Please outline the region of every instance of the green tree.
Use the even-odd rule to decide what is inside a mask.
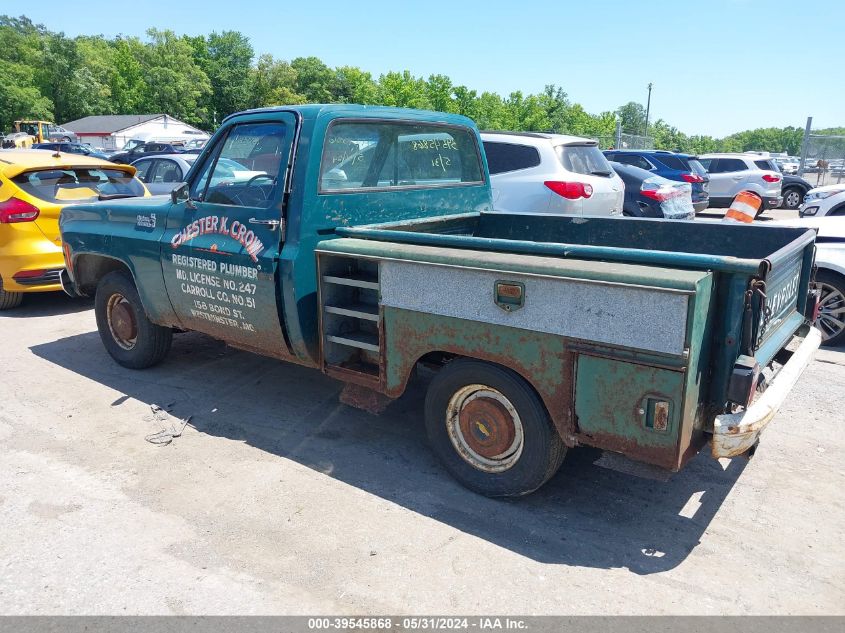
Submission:
[[[378,86],[371,74],[353,66],[343,66],[336,69],[336,96],[338,101],[344,103],[355,103],[367,105],[378,103]]]
[[[51,101],[42,95],[35,85],[34,76],[32,69],[23,64],[16,64],[0,59],[0,129],[11,130],[13,121],[22,118],[29,118],[52,119],[53,115]]]
[[[145,50],[144,76],[145,90],[143,105],[152,113],[166,113],[192,124],[201,125],[208,120],[208,111],[203,105],[212,91],[208,76],[194,61],[192,45],[169,30],[162,31],[151,29],[147,32],[150,41]]]
[[[109,80],[112,108],[114,113],[121,114],[139,113],[150,110],[145,101],[148,90],[145,80],[144,64],[146,60],[146,50],[144,44],[137,38],[125,38],[119,37],[111,43],[114,71]]]
[[[211,85],[211,93],[209,97],[207,108],[218,121],[229,114],[249,108],[252,100],[253,78],[251,71],[254,52],[247,36],[235,31],[225,31],[219,34],[214,31],[207,39],[203,56],[196,61],[208,77]]]
[[[331,103],[337,101],[338,91],[336,74],[318,58],[312,57],[300,57],[293,60],[290,64],[296,74],[295,91],[304,96],[307,102],[318,103]]]
[[[296,92],[297,78],[297,73],[288,62],[275,59],[272,55],[266,54],[259,57],[256,67],[252,73],[253,93],[253,100],[251,104],[254,107],[263,107],[267,106],[306,103],[306,97]]]
[[[645,108],[640,104],[632,101],[618,108],[616,112],[620,119],[623,133],[640,135],[644,133],[645,127]]]
[[[441,74],[436,74],[430,75],[425,85],[425,97],[431,109],[443,112],[457,112],[456,104],[453,98],[453,86],[449,77]]]
[[[412,108],[430,109],[431,105],[426,96],[426,83],[423,79],[412,76],[410,72],[406,70],[401,73],[397,72],[389,72],[380,76],[378,84],[378,100],[381,104],[390,106]]]

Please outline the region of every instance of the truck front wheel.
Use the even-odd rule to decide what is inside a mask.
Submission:
[[[104,276],[97,285],[95,304],[95,314],[99,333],[105,347],[116,362],[127,368],[138,369],[150,367],[160,362],[168,353],[172,340],[172,330],[153,323],[148,319],[133,281],[124,272],[116,271]]]
[[[450,473],[465,486],[482,495],[493,497],[525,495],[537,489],[556,473],[565,455],[566,448],[554,427],[542,402],[532,388],[519,376],[511,371],[493,364],[467,359],[460,359],[451,362],[434,377],[426,395],[425,416],[427,432],[432,449]]]

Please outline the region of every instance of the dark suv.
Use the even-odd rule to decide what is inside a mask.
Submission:
[[[609,160],[635,166],[671,180],[690,183],[692,187],[692,201],[696,214],[707,208],[709,203],[709,195],[708,190],[709,176],[707,172],[694,156],[661,150],[607,150],[603,152]]]
[[[175,144],[155,142],[148,142],[134,147],[127,151],[121,151],[112,155],[109,159],[111,162],[129,164],[142,157],[159,154],[171,154],[184,152],[184,144]]]

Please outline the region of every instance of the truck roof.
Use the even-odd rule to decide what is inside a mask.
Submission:
[[[275,106],[248,110],[229,115],[224,121],[236,116],[267,112],[296,111],[305,119],[313,120],[323,115],[327,115],[333,118],[350,117],[400,119],[416,119],[464,126],[475,127],[474,121],[462,115],[428,110],[383,106],[352,104],[304,104],[298,105]]]

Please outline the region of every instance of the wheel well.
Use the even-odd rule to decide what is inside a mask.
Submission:
[[[463,359],[477,361],[490,364],[509,371],[520,377],[537,396],[542,403],[560,436],[567,442],[572,432],[567,425],[567,421],[553,413],[552,404],[537,388],[528,375],[514,367],[510,367],[504,363],[478,356],[442,351],[431,351],[417,358],[402,387],[403,392],[415,371],[422,367],[436,372],[446,366],[449,362]]]
[[[840,204],[831,209],[827,215],[831,216],[836,215],[845,215],[845,203],[840,203]]]
[[[132,278],[131,272],[127,265],[119,260],[99,255],[79,255],[74,260],[73,268],[76,285],[79,292],[88,296],[93,295],[101,278],[112,271],[125,271]]]
[[[820,272],[834,277],[841,280],[845,286],[845,274],[839,271],[833,269],[819,266],[817,272],[817,276]]]

